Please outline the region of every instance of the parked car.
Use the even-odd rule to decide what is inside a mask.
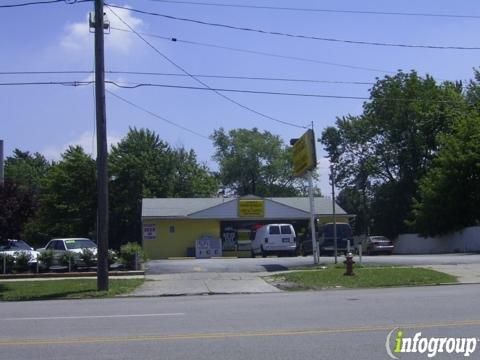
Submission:
[[[39,252],[34,250],[34,248],[27,244],[25,241],[21,240],[8,239],[6,242],[0,244],[0,254],[12,256],[15,260],[21,253],[29,254],[30,258],[29,263],[32,267],[36,266],[37,261],[37,257],[39,254]]]
[[[362,250],[368,255],[377,254],[387,254],[391,255],[393,251],[394,247],[393,242],[389,239],[384,236],[367,236],[362,246]]]
[[[327,223],[319,226],[317,230],[317,239],[321,255],[333,255],[335,247],[334,240],[334,228],[333,223]],[[353,239],[353,233],[349,223],[336,223],[337,253],[340,254],[346,253],[348,246],[348,242],[349,240],[352,251],[354,246]],[[304,239],[300,239],[298,246],[298,252],[304,256],[313,254],[311,235],[310,231],[306,231]]]
[[[295,230],[291,224],[269,224],[261,227],[256,230],[255,238],[252,242],[251,247],[252,258],[258,255],[265,257],[269,254],[283,255],[283,254],[292,256],[296,255],[296,251],[297,247]]]
[[[73,253],[74,264],[72,265],[79,266],[86,266],[81,259],[82,252],[86,249],[92,252],[96,259],[97,251],[97,246],[92,240],[85,238],[61,238],[59,239],[54,239],[50,240],[44,248],[38,249],[39,252],[49,251],[53,251],[54,257],[53,264],[56,265],[60,264],[62,257],[70,252]]]

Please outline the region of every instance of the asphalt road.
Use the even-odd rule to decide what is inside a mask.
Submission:
[[[313,262],[312,256],[306,257],[287,257],[249,258],[229,259],[230,258],[209,259],[156,260],[148,262],[147,267],[147,274],[162,274],[183,273],[206,272],[222,272],[237,273],[282,271],[301,266],[310,266]],[[410,266],[417,265],[445,265],[468,264],[480,264],[480,254],[441,254],[439,255],[401,255],[379,256],[364,256],[362,261],[366,264],[383,265],[387,264],[392,265],[406,265]],[[335,259],[332,257],[320,257],[320,263],[332,263]],[[339,262],[344,260],[344,256],[338,258]]]
[[[250,295],[169,297],[159,298],[120,298],[114,299],[2,303],[0,307],[0,359],[73,359],[143,359],[182,359],[208,360],[225,359],[239,360],[252,359],[270,360],[277,359],[389,359],[385,345],[388,333],[395,328],[400,328],[410,337],[420,330],[425,337],[480,337],[480,285],[459,285],[455,286],[329,291]],[[427,359],[427,354],[401,354],[400,359]],[[461,354],[444,357],[441,353],[436,358],[464,358]],[[480,357],[480,348],[469,357],[474,359]]]

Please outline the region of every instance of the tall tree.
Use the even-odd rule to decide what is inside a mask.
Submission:
[[[15,149],[12,156],[7,157],[5,161],[5,178],[23,187],[25,187],[37,194],[39,191],[40,182],[47,173],[51,165],[45,158],[44,156],[38,153],[30,154],[28,151],[24,152],[18,149]]]
[[[468,116],[458,120],[453,126],[452,134],[444,134],[439,137],[440,145],[439,153],[432,166],[420,183],[420,189],[418,197],[414,204],[414,218],[413,223],[420,232],[425,235],[437,235],[459,230],[466,226],[480,225],[480,116]]]
[[[112,147],[109,160],[111,178],[110,187],[110,245],[115,248],[128,241],[140,241],[141,231],[141,206],[143,198],[154,197],[190,197],[209,196],[217,191],[217,185],[215,179],[209,172],[205,165],[197,164],[195,152],[182,149],[173,149],[154,132],[150,130],[132,128],[124,138],[116,145]]]
[[[28,220],[34,215],[36,208],[36,203],[33,192],[29,189],[7,179],[3,184],[0,184],[0,242],[9,239],[19,239]]]
[[[469,109],[462,92],[462,84],[447,82],[439,85],[429,76],[422,78],[416,72],[406,73],[400,72],[392,77],[388,76],[376,83],[371,90],[370,100],[364,104],[363,114],[359,116],[348,116],[337,119],[336,130],[340,136],[334,138],[327,135],[333,131],[327,128],[322,139],[326,147],[330,147],[333,140],[340,138],[338,161],[338,179],[341,187],[353,186],[371,198],[367,200],[372,209],[374,232],[392,236],[408,229],[405,221],[410,215],[412,198],[417,194],[418,182],[426,172],[438,150],[437,135],[447,131],[456,118]]]
[[[302,182],[295,178],[293,174],[292,152],[291,148],[285,145],[279,136],[274,135],[267,131],[261,132],[256,128],[252,129],[234,129],[227,133],[221,128],[214,131],[212,137],[216,150],[213,157],[219,165],[219,176],[223,186],[238,195],[246,195],[251,194],[261,196],[295,196],[306,192]]]
[[[79,146],[70,146],[61,156],[61,160],[50,167],[47,175],[40,181],[39,208],[36,218],[28,225],[26,237],[34,242],[53,237],[95,237],[96,209],[96,170],[95,161]]]

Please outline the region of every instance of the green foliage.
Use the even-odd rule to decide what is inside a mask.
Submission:
[[[70,270],[74,268],[76,264],[76,260],[77,256],[74,252],[68,251],[67,251],[59,258],[60,265],[65,266],[70,266]]]
[[[130,242],[121,246],[120,251],[120,262],[125,265],[126,268],[130,270],[135,270],[135,259],[137,259],[137,265],[138,265],[146,261],[146,256],[143,250],[139,244]]]
[[[182,149],[173,149],[154,132],[147,129],[140,129],[132,128],[128,133],[118,144],[112,147],[109,159],[111,181],[110,186],[111,193],[110,200],[111,210],[110,223],[111,227],[110,238],[110,243],[115,249],[130,239],[140,241],[141,227],[141,203],[143,198],[150,197],[196,197],[209,196],[217,192],[217,184],[215,179],[204,165],[197,163],[195,152]]]
[[[294,196],[306,193],[303,183],[294,177],[293,172],[292,152],[290,147],[285,146],[279,136],[274,135],[267,131],[261,132],[256,128],[251,130],[245,129],[234,129],[227,133],[221,128],[214,132],[211,137],[216,149],[214,158],[219,165],[220,171],[219,176],[223,186],[241,196],[250,194],[260,196]]]
[[[39,195],[39,212],[31,227],[42,234],[47,234],[47,238],[60,237],[88,237],[94,232],[96,217],[96,167],[95,162],[90,156],[86,154],[80,146],[71,147],[62,154],[62,159],[52,166],[41,182],[41,191]]]
[[[23,272],[28,270],[30,266],[29,262],[33,259],[31,253],[24,251],[20,251],[15,253],[15,270],[19,272]]]
[[[460,119],[454,124],[450,135],[443,135],[439,136],[440,149],[434,163],[420,183],[420,189],[418,198],[414,203],[414,218],[412,222],[423,235],[437,235],[459,230],[466,226],[480,225],[480,116],[473,116]]]
[[[410,229],[404,221],[410,216],[412,200],[418,192],[418,182],[426,173],[438,151],[437,135],[449,132],[451,124],[460,116],[468,112],[468,104],[463,95],[461,84],[446,82],[438,85],[430,76],[422,78],[416,72],[406,73],[400,72],[394,76],[388,76],[376,82],[371,91],[371,100],[364,104],[363,114],[359,116],[348,116],[337,119],[336,128],[326,128],[323,134],[322,141],[331,158],[335,157],[337,171],[336,182],[341,188],[352,187],[357,189],[363,196],[356,213],[362,213],[374,219],[365,221],[373,226],[372,232],[392,236]]]
[[[80,261],[86,266],[89,267],[96,265],[97,259],[96,255],[94,253],[91,249],[85,248],[86,249],[82,249],[82,251],[79,256]]]
[[[8,274],[9,271],[10,273],[13,268],[15,260],[13,256],[8,254],[0,253],[0,273],[3,273],[4,269],[4,264],[5,266],[5,270]]]
[[[8,180],[3,183],[5,184],[0,184],[0,241],[10,239],[16,239],[21,238],[21,234],[27,221],[32,217],[36,210],[36,204],[33,193],[28,189],[20,186]]]
[[[13,182],[37,194],[40,190],[40,183],[47,173],[51,165],[45,158],[44,156],[38,153],[33,154],[33,155],[28,152],[23,152],[19,149],[15,149],[12,156],[7,157],[5,161],[5,179]]]
[[[51,250],[47,250],[40,252],[40,253],[37,257],[37,262],[38,260],[40,266],[46,270],[47,270],[52,266],[54,259],[54,252]]]

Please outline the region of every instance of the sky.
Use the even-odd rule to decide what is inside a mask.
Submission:
[[[190,77],[177,74],[214,75],[234,77],[289,79],[294,81],[197,77],[211,88],[360,97],[368,97],[372,83],[401,69],[405,71],[416,70],[421,75],[429,74],[439,80],[467,80],[473,78],[473,68],[479,67],[480,50],[448,50],[364,45],[249,32],[142,14],[132,9],[213,23],[314,37],[373,42],[445,46],[479,47],[480,2],[474,0],[374,1],[200,0],[184,3],[153,0],[130,0],[110,3],[124,8],[105,9],[112,30],[105,37],[105,71],[144,72],[178,75],[141,75],[106,73],[107,80],[123,85],[146,83],[192,87],[205,87]],[[228,92],[221,92],[242,106],[237,105],[211,91],[165,87],[145,87],[126,89],[107,84],[106,104],[108,141],[113,144],[119,141],[131,127],[151,129],[172,146],[194,149],[199,160],[214,170],[218,168],[212,158],[214,148],[209,137],[215,129],[257,128],[280,136],[285,142],[298,137],[313,123],[317,138],[325,127],[334,125],[337,117],[361,114],[363,100],[335,98],[306,97]],[[2,9],[1,5],[22,3],[27,0],[1,0],[0,5],[0,22],[3,30],[0,42],[0,83],[78,81],[91,81],[94,64],[93,35],[88,28],[88,13],[93,10],[93,2],[48,4]],[[10,156],[15,148],[41,153],[51,160],[57,160],[69,145],[81,144],[87,153],[95,154],[95,109],[93,84],[75,87],[56,85],[0,86],[0,137],[5,143],[5,156]],[[328,162],[321,144],[317,144],[319,186],[324,194],[329,194]],[[358,14],[351,11],[465,15],[477,17],[455,17]],[[29,71],[86,71],[74,74],[4,74]],[[200,5],[193,2],[239,5],[254,5],[258,8]],[[310,9],[309,11],[264,9],[257,6]],[[130,30],[125,24],[143,36],[149,45]],[[312,9],[343,10],[339,12],[312,11]],[[359,82],[367,84],[346,84],[341,82]],[[278,121],[253,113],[259,112]]]

